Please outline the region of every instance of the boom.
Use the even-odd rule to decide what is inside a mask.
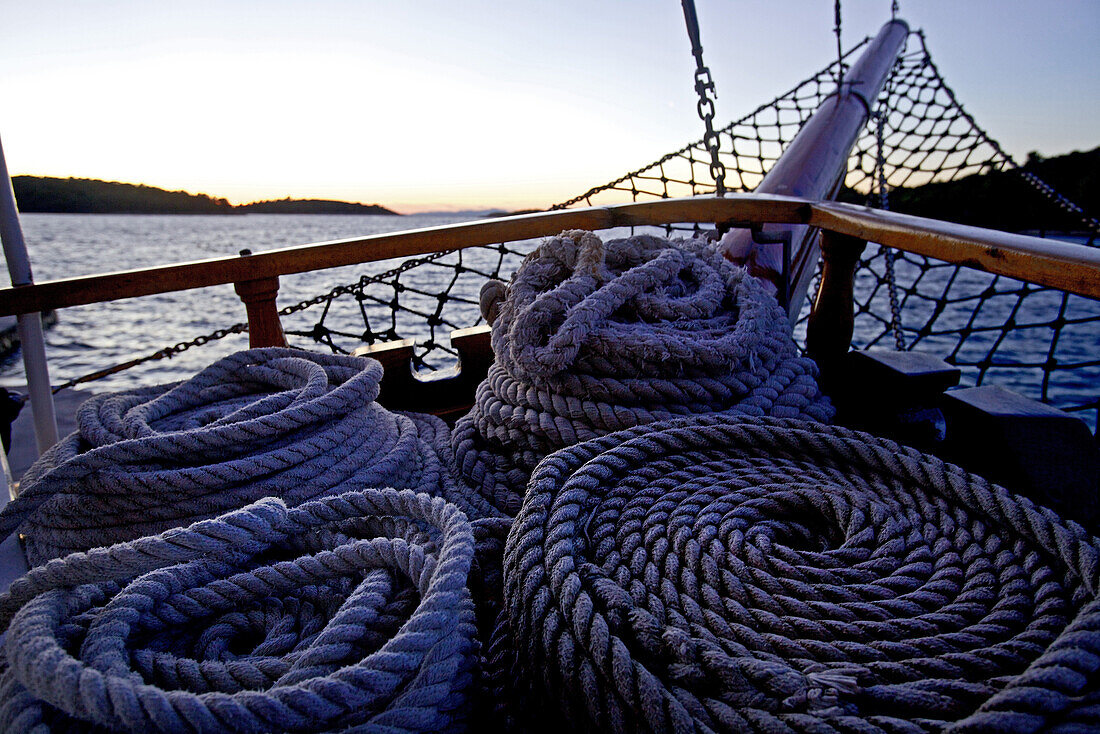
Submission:
[[[826,99],[801,129],[753,193],[792,196],[815,200],[832,199],[846,173],[851,150],[871,114],[871,110],[905,44],[910,29],[903,20],[891,20],[885,24],[846,75],[838,91]],[[815,229],[799,224],[780,224],[762,228],[756,235],[748,230],[734,230],[723,238],[722,244],[728,257],[738,260],[746,259],[762,268],[780,273],[786,270],[783,251],[778,245],[785,241],[790,243],[789,292],[782,295],[793,324],[806,294],[819,253]]]

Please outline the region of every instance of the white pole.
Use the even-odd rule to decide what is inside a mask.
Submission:
[[[34,422],[37,450],[39,455],[59,440],[51,388],[46,359],[41,317],[39,313],[19,314],[17,325]],[[21,286],[33,283],[31,268],[20,224],[15,198],[2,147],[0,143],[0,235],[12,285]]]
[[[14,580],[24,575],[29,570],[17,533],[12,533],[0,543],[0,592],[6,591]],[[0,494],[0,510],[2,510],[15,495],[13,478],[4,451],[0,450],[0,474],[2,474],[7,491]]]

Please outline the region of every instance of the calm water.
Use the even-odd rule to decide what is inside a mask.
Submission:
[[[442,215],[376,216],[352,215],[102,215],[24,214],[21,219],[36,281],[83,275],[236,254],[242,249],[260,250],[451,223],[465,218]],[[243,307],[231,285],[69,308],[59,313],[58,323],[46,332],[47,354],[54,384],[148,354],[167,346],[246,320]],[[222,356],[247,347],[247,335],[241,333],[170,358],[142,365],[93,383],[89,390],[110,391],[183,379]],[[334,286],[358,279],[362,267],[332,269],[280,278],[280,307],[320,294]],[[8,387],[25,384],[21,359],[8,362],[0,372],[0,385]],[[387,263],[366,266],[383,271]]]
[[[236,254],[245,247],[253,251],[451,223],[466,217],[449,215],[374,216],[350,215],[260,215],[226,216],[71,215],[27,214],[22,219],[36,281]],[[132,359],[244,320],[244,308],[229,285],[67,309],[60,313],[58,324],[47,331],[47,352],[54,384]],[[225,354],[247,347],[247,334],[241,334],[100,380],[88,388],[100,392],[183,379]],[[282,277],[278,305],[287,306],[356,280],[364,273],[383,271],[394,264],[385,262]],[[1040,323],[1056,317],[1059,305],[1058,293],[1037,293],[1018,303],[1015,297],[994,298],[985,303],[974,318],[974,326],[1002,323],[1015,308],[1016,323]],[[1100,320],[1064,328],[1053,355],[1061,364],[1100,360]],[[1061,404],[1086,403],[1100,390],[1100,366],[1055,373],[1051,388]],[[1014,331],[996,353],[998,362],[1045,360],[1051,329],[1040,327]],[[957,348],[962,359],[987,352],[996,334],[977,331],[960,344],[957,337],[926,337],[919,348],[943,356]],[[986,379],[1037,398],[1042,377],[1039,372],[992,368]],[[410,273],[403,281],[429,292],[443,290],[454,271],[427,266]],[[344,298],[325,325],[358,333],[363,327],[355,300]],[[969,271],[952,286],[951,295],[982,292],[991,276]],[[933,308],[933,300],[914,296],[906,306],[905,326],[920,325]],[[1066,316],[1070,320],[1100,317],[1100,303],[1072,296]],[[0,365],[0,385],[11,387],[26,384],[20,359]],[[458,303],[451,317],[461,326],[476,320],[476,305]],[[866,344],[879,325],[865,316],[857,322],[856,344]],[[287,329],[309,329],[316,320],[316,311],[283,320]],[[972,307],[937,316],[936,328],[971,318]],[[933,272],[924,275],[923,291],[936,296],[947,278]],[[455,290],[475,303],[480,280],[473,277]],[[428,327],[408,320],[401,335],[422,339]],[[876,297],[875,312],[888,313],[884,291]],[[907,264],[899,261],[899,278],[905,278]],[[506,263],[505,272],[510,274],[518,260]],[[309,347],[308,343],[292,338],[292,344]],[[964,376],[964,384],[974,381],[974,373]],[[430,297],[424,307],[431,313]]]

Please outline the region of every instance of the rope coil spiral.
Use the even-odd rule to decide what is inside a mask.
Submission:
[[[279,496],[292,505],[323,495],[374,485],[414,489],[447,498],[467,512],[469,491],[461,488],[454,476],[447,427],[439,419],[425,415],[391,413],[375,403],[383,368],[373,360],[279,348],[246,350],[217,361],[186,383],[90,398],[78,411],[78,430],[51,449],[25,474],[20,495],[0,513],[0,537],[17,531],[25,535],[28,561],[33,565],[73,552],[150,535],[235,509],[265,496]]]
[[[830,420],[833,410],[818,388],[814,362],[798,355],[785,315],[763,284],[718,254],[704,239],[670,241],[647,235],[603,242],[594,233],[577,230],[544,241],[522,264],[509,286],[492,281],[482,290],[481,311],[493,325],[492,340],[495,362],[477,391],[474,409],[456,425],[452,440],[460,471],[500,514],[516,514],[531,471],[544,456],[558,449],[614,431],[675,416],[734,410],[748,415]]]
[[[1038,731],[1096,731],[1100,720],[1100,540],[1048,510],[930,456],[860,432],[801,421],[714,415],[673,420],[601,437],[557,452],[539,465],[508,537],[504,559],[506,623],[497,629],[512,634],[522,692],[543,705],[531,719],[549,721],[553,710],[581,731],[811,731],[815,732]]]
[[[443,499],[406,490],[367,490],[317,499],[289,509],[281,499],[265,498],[238,511],[151,537],[68,556],[35,568],[0,597],[0,621],[8,628],[0,666],[0,730],[12,732],[79,731],[246,732],[297,731],[355,731],[424,732],[464,730],[476,660],[474,609],[467,582],[474,554],[473,532],[463,512]]]

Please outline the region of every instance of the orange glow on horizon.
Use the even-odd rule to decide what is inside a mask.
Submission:
[[[124,180],[80,173],[75,174],[17,171],[12,176],[103,181],[138,186],[145,186],[172,192],[182,192],[195,196],[205,196],[215,200],[224,199],[234,206],[289,198],[297,200],[326,200],[380,206],[400,214],[494,210],[510,211],[545,208],[572,195],[573,191],[562,187],[547,188],[543,197],[538,197],[538,189],[524,190],[522,198],[516,197],[513,190],[506,193],[495,192],[487,187],[470,188],[462,192],[442,193],[433,198],[408,196],[412,192],[404,191],[402,198],[391,200],[374,196],[362,196],[353,190],[331,189],[323,191],[311,191],[303,187],[288,191],[256,187],[224,185],[220,190],[216,185],[167,182],[155,179]]]

